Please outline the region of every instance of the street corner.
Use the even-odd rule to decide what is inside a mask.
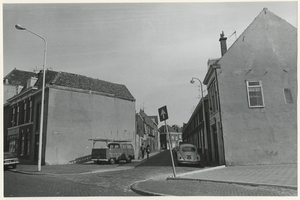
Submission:
[[[140,181],[136,182],[130,186],[130,189],[134,192],[140,195],[145,196],[169,196],[169,195],[156,192],[155,191],[154,186],[157,185],[153,182],[156,182],[157,184],[158,180],[154,181],[155,180],[142,180],[144,181]],[[163,180],[161,180],[158,182],[163,182]]]

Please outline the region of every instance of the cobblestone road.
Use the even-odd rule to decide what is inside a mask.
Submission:
[[[136,196],[140,195],[130,189],[131,185],[139,181],[141,186],[151,191],[160,193],[164,193],[166,189],[172,187],[173,195],[184,196],[292,196],[297,196],[297,190],[287,189],[274,187],[258,186],[257,187],[233,184],[208,182],[176,180],[168,180],[168,184],[163,184],[159,179],[166,180],[166,177],[173,175],[169,153],[167,151],[159,154],[135,167],[133,163],[128,164],[123,164],[112,167],[119,170],[96,173],[72,174],[56,175],[32,175],[15,173],[8,171],[4,171],[4,197],[31,197],[86,196]],[[197,166],[176,167],[177,174],[196,170],[200,170]],[[142,182],[147,179],[153,179],[150,181]]]

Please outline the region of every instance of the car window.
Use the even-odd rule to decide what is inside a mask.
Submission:
[[[122,148],[124,149],[128,148],[126,146],[126,144],[122,144]]]
[[[192,147],[182,147],[182,151],[185,152],[196,152],[196,148]]]
[[[115,149],[120,148],[120,145],[118,144],[110,144],[107,146],[111,149]]]

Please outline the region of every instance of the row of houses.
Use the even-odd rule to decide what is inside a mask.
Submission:
[[[215,59],[208,59],[207,70],[203,83],[207,88],[208,94],[201,99],[189,120],[183,127],[183,140],[194,144],[200,149],[202,160],[206,165],[241,165],[262,164],[297,163],[297,29],[265,8],[261,12],[227,51],[226,38],[223,31],[219,39],[221,50],[221,58]]]
[[[142,109],[136,114],[135,107],[135,99],[125,85],[117,84],[76,74],[46,70],[46,75],[45,79],[46,85],[45,89],[44,114],[42,146],[42,165],[63,164],[81,162],[89,159],[92,147],[100,147],[104,144],[93,144],[90,140],[98,138],[107,139],[126,140],[131,142],[135,150],[135,157],[140,159],[141,153],[139,150],[142,144],[149,145],[152,151],[159,151],[161,147],[166,148],[165,132],[160,131],[158,127],[158,116],[148,116]],[[4,98],[4,151],[14,152],[25,163],[34,163],[38,161],[39,140],[40,134],[41,98],[43,70],[37,73],[14,69],[3,78]],[[163,142],[159,139],[162,132]]]

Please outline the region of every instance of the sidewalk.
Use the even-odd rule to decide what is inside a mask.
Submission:
[[[167,178],[157,177],[144,181],[139,182],[132,185],[131,189],[136,192],[143,195],[160,196],[172,195],[176,196],[187,195],[197,196],[199,192],[200,183],[206,182],[211,183],[211,182],[218,183],[234,183],[243,185],[262,186],[274,186],[282,188],[297,190],[297,164],[282,164],[280,165],[266,165],[244,166],[232,166],[228,167],[222,166],[202,169],[200,170],[182,174],[177,174],[176,178],[172,177],[165,177]]]

